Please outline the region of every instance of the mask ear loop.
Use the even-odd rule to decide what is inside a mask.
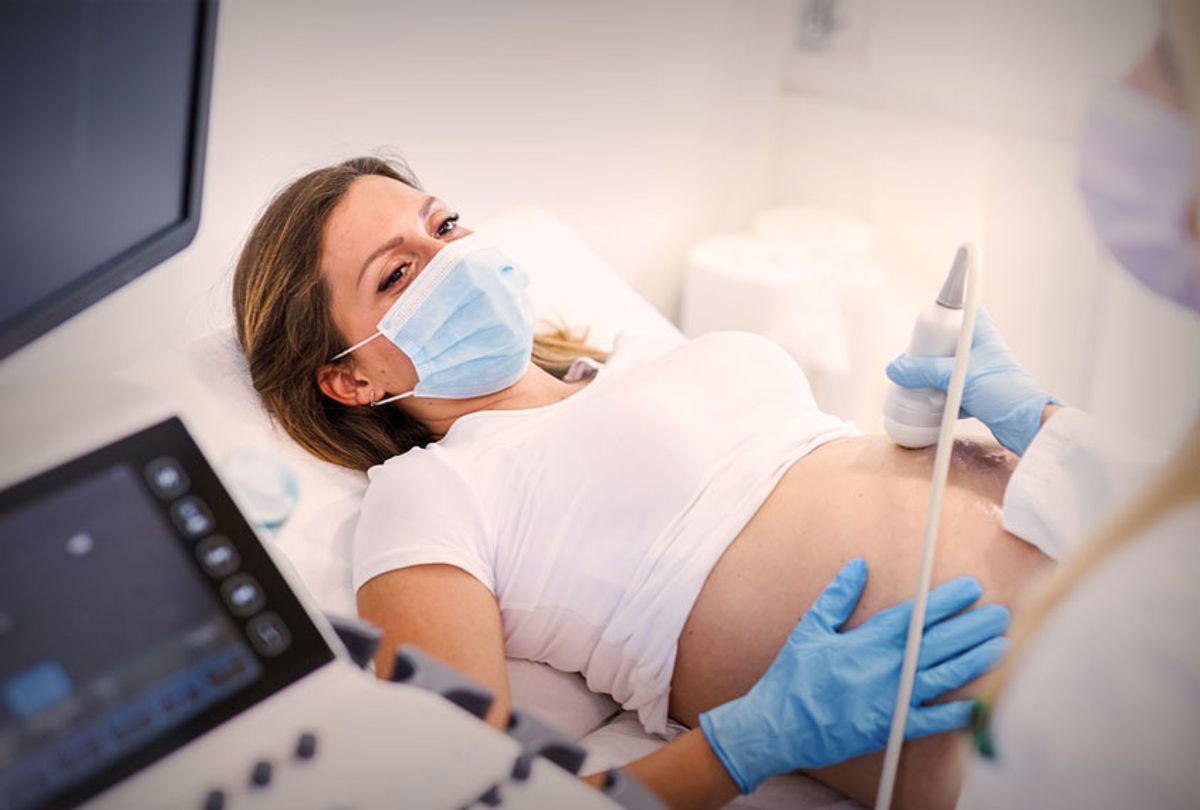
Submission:
[[[372,388],[370,394],[369,407],[376,407],[385,405],[403,398],[411,396],[415,393],[415,389],[411,391],[385,398],[381,400],[375,400],[375,390]],[[334,362],[347,355],[378,337],[383,333],[377,332],[342,351],[332,357],[329,362]]]
[[[334,355],[328,362],[334,362],[351,353],[357,349],[365,345],[381,335],[381,332],[376,331],[375,333],[353,345]]]
[[[369,407],[376,407],[388,404],[395,401],[411,396],[415,394],[415,389],[411,391],[389,397],[376,401],[374,389],[371,389]]]

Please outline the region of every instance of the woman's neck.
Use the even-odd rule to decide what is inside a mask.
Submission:
[[[513,385],[491,394],[465,399],[448,399],[414,396],[397,403],[405,412],[421,421],[435,436],[443,437],[457,419],[470,413],[491,410],[522,410],[552,404],[566,399],[589,384],[593,377],[569,383],[560,380],[531,362],[523,376]]]

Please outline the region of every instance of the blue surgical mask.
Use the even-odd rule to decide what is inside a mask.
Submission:
[[[1177,110],[1119,81],[1097,91],[1085,119],[1079,157],[1079,180],[1083,199],[1101,241],[1126,270],[1155,292],[1200,313],[1200,294],[1197,289],[1200,254],[1187,229],[1187,220],[1196,192],[1193,179],[1193,133],[1187,118]]]
[[[417,371],[418,382],[413,390],[371,403],[378,406],[408,396],[462,399],[490,394],[515,384],[524,374],[532,357],[533,307],[527,293],[528,277],[524,270],[506,258],[496,246],[481,235],[472,234],[446,244],[417,275],[377,323],[377,332],[330,359],[335,361],[382,335],[408,356]]]

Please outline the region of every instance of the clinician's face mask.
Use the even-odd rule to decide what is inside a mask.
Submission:
[[[1197,290],[1197,268],[1200,264],[1200,254],[1186,227],[1194,195],[1193,134],[1185,115],[1119,81],[1096,93],[1085,120],[1079,158],[1080,188],[1100,239],[1124,268],[1154,291],[1200,313],[1200,295]]]
[[[460,399],[490,394],[515,384],[526,370],[532,354],[533,308],[526,292],[528,277],[524,270],[507,259],[494,244],[476,233],[446,244],[406,288],[377,323],[377,333],[332,357],[335,361],[383,334],[410,358],[420,380],[413,390],[371,403],[378,406],[411,395]]]

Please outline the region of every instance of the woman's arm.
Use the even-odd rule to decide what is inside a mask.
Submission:
[[[375,669],[380,678],[390,678],[394,651],[400,644],[413,643],[491,691],[495,699],[485,721],[502,730],[506,727],[511,701],[504,660],[503,634],[498,605],[492,593],[472,575],[452,565],[434,564],[397,569],[371,579],[357,592],[358,614],[384,630]],[[698,729],[624,767],[671,808],[714,808],[724,805],[737,795],[739,790]],[[584,782],[600,790],[605,782],[604,772],[583,777]]]
[[[491,691],[495,699],[485,721],[504,730],[511,706],[503,646],[503,634],[498,605],[493,594],[471,574],[451,565],[431,564],[394,570],[369,580],[357,591],[358,614],[382,629],[384,634],[376,664],[376,673],[384,679],[390,676],[395,648],[411,642]],[[736,796],[739,790],[698,729],[623,768],[673,808],[706,808],[722,806]],[[597,790],[604,785],[604,772],[582,778]]]
[[[503,632],[496,597],[476,578],[462,569],[447,564],[428,564],[393,570],[373,578],[363,585],[357,593],[358,614],[384,631],[376,663],[376,675],[385,679],[390,678],[395,648],[406,643],[414,644],[488,689],[493,694],[493,703],[486,718],[487,722],[501,729],[506,727],[511,703],[503,645]]]

